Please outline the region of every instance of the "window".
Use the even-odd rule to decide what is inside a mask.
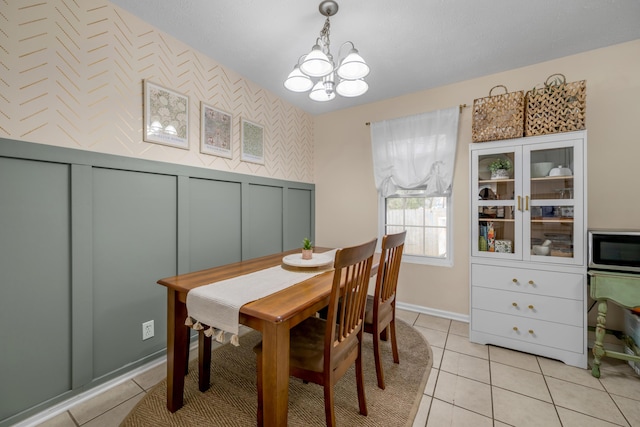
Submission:
[[[394,194],[385,198],[381,196],[380,217],[380,234],[392,234],[407,230],[403,256],[404,261],[431,265],[448,266],[452,265],[450,238],[451,234],[450,224],[451,196],[425,196],[424,190],[399,190]]]
[[[403,257],[406,261],[426,264],[452,266],[451,233],[451,199],[459,117],[459,107],[452,108],[379,122],[371,122],[371,134],[375,185],[380,195],[379,218],[379,230],[381,235],[407,230]]]

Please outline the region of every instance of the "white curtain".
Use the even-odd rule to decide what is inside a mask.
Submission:
[[[456,150],[459,115],[459,106],[412,116],[372,123],[371,132],[375,186],[384,198],[393,195],[399,188],[408,189],[425,188],[425,196],[446,196],[451,195]]]

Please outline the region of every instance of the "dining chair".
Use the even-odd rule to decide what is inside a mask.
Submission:
[[[381,253],[376,280],[374,295],[368,295],[365,316],[364,332],[373,333],[373,344],[378,388],[385,389],[384,376],[380,354],[380,339],[387,340],[390,335],[394,363],[399,363],[395,324],[396,292],[399,272],[406,234],[406,230],[396,234],[390,234],[383,236],[381,246]]]
[[[329,302],[327,320],[316,317],[309,317],[290,330],[290,375],[302,379],[305,383],[310,382],[323,386],[326,425],[335,426],[334,401],[334,386],[354,362],[360,415],[367,415],[362,362],[362,342],[364,317],[368,285],[377,239],[361,245],[337,250],[334,263],[334,272]],[[254,347],[257,357],[258,412],[257,421],[260,427],[263,423],[262,346],[261,342]]]

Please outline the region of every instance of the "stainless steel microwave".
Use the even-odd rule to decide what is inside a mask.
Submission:
[[[597,269],[617,271],[640,272],[640,231],[636,230],[588,230],[588,266],[592,269]]]

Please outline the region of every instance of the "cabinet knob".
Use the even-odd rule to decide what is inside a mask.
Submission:
[[[528,284],[533,285],[534,285],[534,281],[533,280],[529,280],[528,283]]]
[[[515,302],[513,302],[512,305],[514,307],[518,307],[518,304]]]
[[[529,305],[528,308],[532,310],[534,309],[534,306],[533,305]]]
[[[512,281],[513,283],[517,283],[519,281],[515,278],[513,278]]]
[[[529,332],[529,334],[534,335],[534,330],[531,329],[527,332]]]
[[[517,332],[518,330],[519,329],[515,326],[514,325],[513,330]]]

